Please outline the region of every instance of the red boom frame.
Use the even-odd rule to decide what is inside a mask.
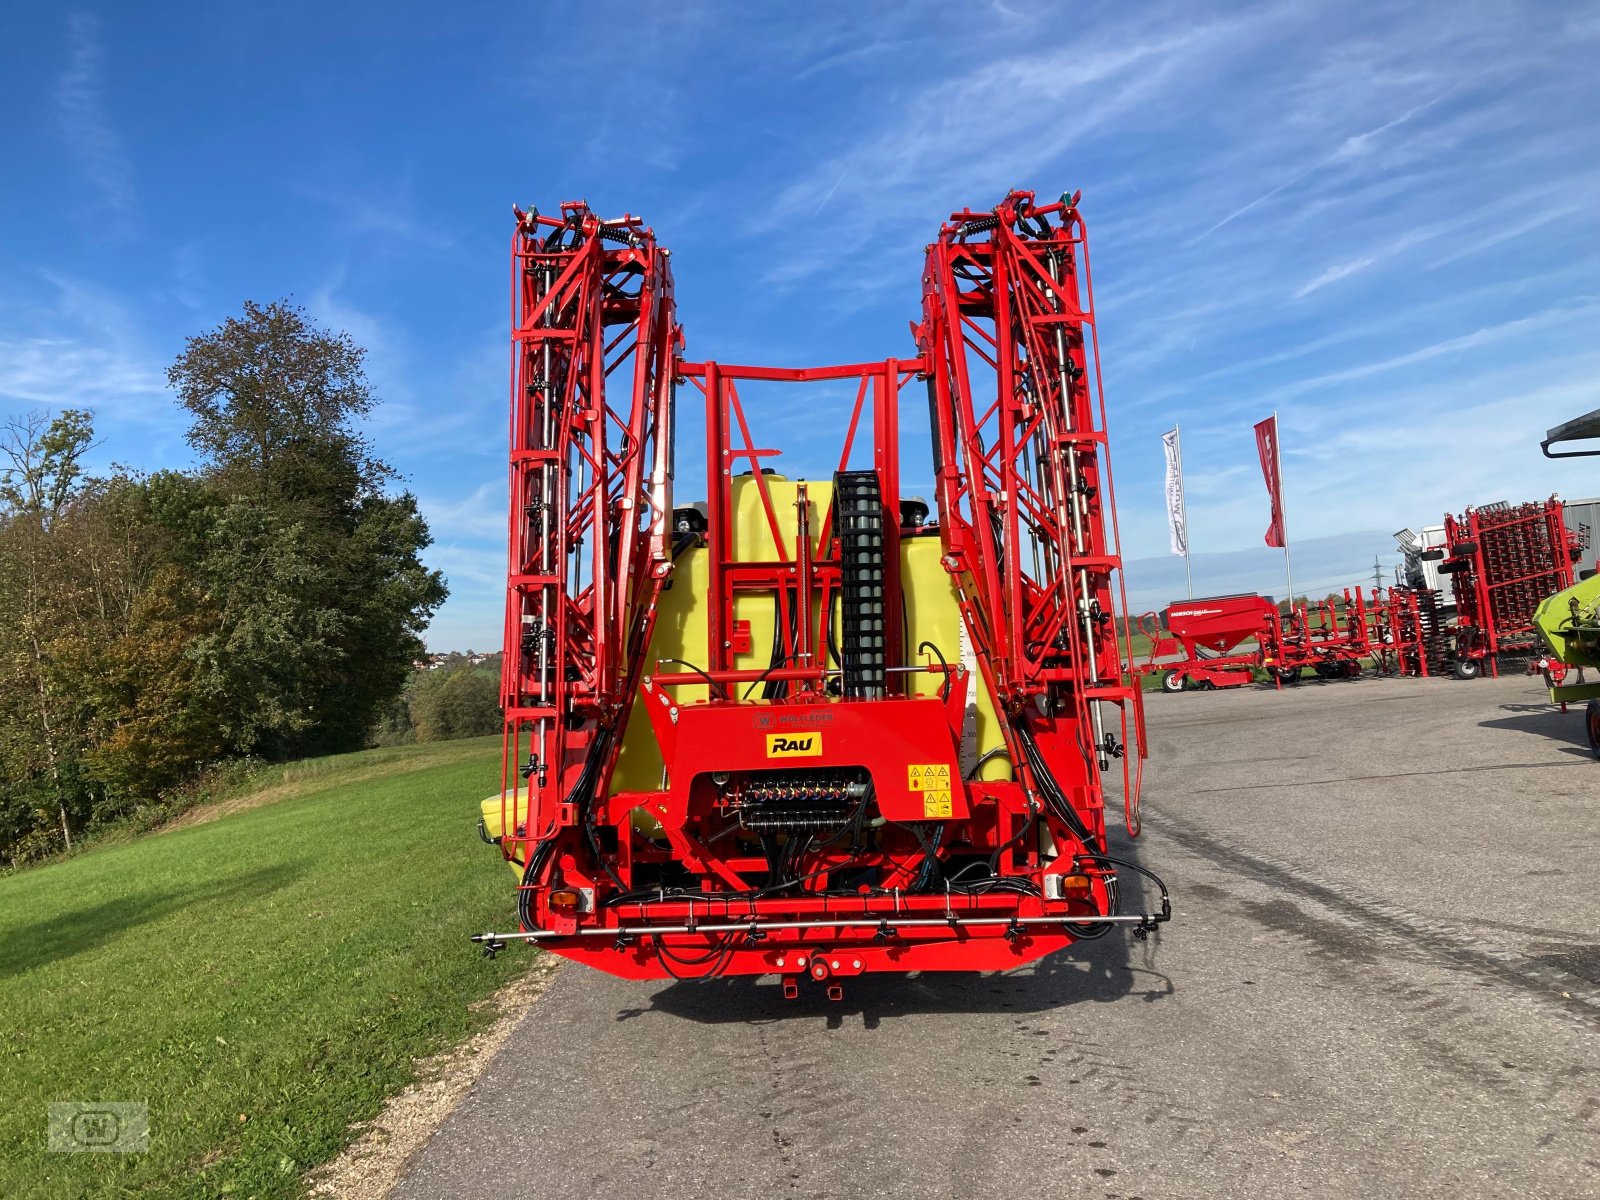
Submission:
[[[1141,935],[1171,915],[1163,887],[1159,913],[1118,911],[1118,870],[1149,873],[1107,856],[1102,773],[1119,763],[1126,825],[1136,835],[1144,719],[1115,612],[1125,611],[1084,228],[1073,198],[1042,206],[1018,191],[990,211],[953,213],[928,251],[916,358],[803,370],[683,361],[666,252],[634,217],[604,223],[581,204],[563,204],[561,218],[519,213],[513,256],[512,522],[504,685],[506,732],[501,849],[521,870],[520,933],[479,935],[493,949],[512,936],[629,977],[772,973],[823,980],[870,970],[990,969],[1019,964],[1124,923]],[[938,651],[917,663],[902,641],[899,398],[913,379],[927,384],[942,555],[980,678]],[[831,502],[814,516],[806,483],[795,484],[794,517],[779,511],[747,418],[740,383],[856,381]],[[661,588],[683,552],[705,556],[705,663],[654,660],[649,650]],[[694,386],[705,398],[708,494],[703,529],[669,528],[675,384]],[[1011,779],[962,779],[961,736],[972,688],[987,688],[1002,730]],[[613,792],[612,779],[636,694],[648,718],[665,767],[658,790]],[[754,594],[776,605],[774,661],[766,670],[735,669],[738,597]],[[773,557],[759,562],[735,555],[733,480],[741,464],[751,471]],[[812,831],[795,797],[836,806]],[[864,430],[870,438],[871,473],[848,473]],[[873,625],[846,614],[864,579]],[[838,668],[827,665],[836,634],[845,646]]]

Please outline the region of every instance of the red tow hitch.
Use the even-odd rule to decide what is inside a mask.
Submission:
[[[832,981],[837,977],[845,977],[863,974],[866,966],[859,953],[831,953],[816,950],[792,955],[780,955],[774,963],[783,975],[784,998],[792,1000],[799,996],[799,976],[807,973],[815,982],[827,984],[827,998],[832,1001],[843,1000],[843,985]]]

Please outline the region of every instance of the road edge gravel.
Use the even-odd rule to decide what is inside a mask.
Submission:
[[[556,955],[540,954],[524,973],[473,1007],[495,1011],[495,1019],[475,1036],[447,1050],[416,1063],[417,1081],[389,1099],[377,1117],[351,1128],[357,1136],[340,1155],[306,1174],[307,1195],[318,1200],[384,1200],[401,1179],[410,1160],[461,1102],[534,1003],[542,996],[561,961]]]

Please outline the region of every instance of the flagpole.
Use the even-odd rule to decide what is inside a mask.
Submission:
[[[1190,559],[1190,534],[1187,522],[1186,505],[1186,494],[1183,488],[1183,483],[1180,426],[1175,422],[1174,428],[1176,453],[1179,482],[1179,504],[1184,534],[1184,552],[1188,598],[1193,600],[1193,589]]]
[[[1288,590],[1288,603],[1292,614],[1294,608],[1292,574],[1287,526],[1286,505],[1283,499],[1285,490],[1281,456],[1281,432],[1278,419],[1278,412],[1273,410],[1273,448],[1279,496],[1279,509],[1285,561],[1286,583]]]

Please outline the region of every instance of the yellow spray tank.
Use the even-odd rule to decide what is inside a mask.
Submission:
[[[971,677],[962,759],[963,772],[975,780],[1011,780],[1012,766],[1005,754],[989,754],[1005,745],[990,691],[984,686],[966,646],[956,591],[942,563],[942,545],[935,529],[925,534],[901,537],[901,581],[906,604],[905,639],[908,650],[928,641],[953,665],[963,661]],[[708,549],[696,543],[677,556],[670,582],[659,595],[655,627],[646,659],[650,665],[670,658],[697,665],[708,661],[705,620],[701,614],[708,592]],[[660,749],[640,699],[636,696],[611,784],[611,793],[653,791],[662,788],[664,769]],[[771,591],[753,589],[737,595],[734,605],[735,628],[739,629],[739,648],[730,666],[740,670],[761,670],[770,665],[777,609]],[[756,479],[747,475],[733,479],[735,554],[740,562],[772,561],[782,556],[767,524]],[[769,473],[763,478],[779,528],[791,554],[798,534],[798,482]],[[806,482],[810,529],[816,537],[832,504],[833,488],[831,481]],[[484,834],[494,840],[503,834],[501,797],[496,793],[481,802]],[[910,676],[910,693],[921,696],[938,695],[945,676],[921,672]],[[631,813],[635,830],[647,838],[658,838],[661,829],[652,814],[640,807]],[[707,686],[689,684],[676,689],[683,704],[707,699]],[[519,821],[526,806],[526,790],[519,789],[514,808]],[[513,860],[509,865],[519,878],[523,865]],[[820,600],[813,603],[813,622],[819,614]]]

